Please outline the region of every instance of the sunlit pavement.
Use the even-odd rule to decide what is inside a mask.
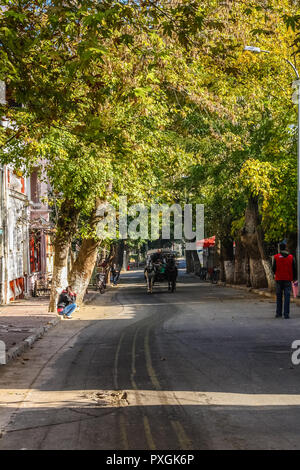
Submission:
[[[0,430],[3,434],[0,440],[0,449],[263,449],[300,449],[300,366],[293,365],[291,359],[293,341],[300,338],[300,308],[291,305],[291,320],[275,319],[275,303],[250,293],[199,282],[198,278],[186,276],[181,268],[177,291],[173,294],[167,292],[166,284],[156,285],[153,294],[147,296],[142,269],[121,274],[121,283],[103,295],[98,295],[92,304],[75,313],[73,321],[62,322],[20,359],[0,369]]]

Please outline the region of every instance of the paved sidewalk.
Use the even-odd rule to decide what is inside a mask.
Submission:
[[[0,305],[0,340],[4,342],[6,347],[6,363],[15,357],[18,356],[32,345],[35,341],[41,337],[52,327],[61,321],[62,317],[54,313],[48,313],[49,296],[42,296],[40,297],[33,297],[25,300],[17,300],[7,305]],[[85,295],[84,303],[90,303],[98,292],[89,289],[89,294]]]
[[[20,354],[47,331],[51,327],[57,324],[60,320],[56,314],[48,313],[48,307],[49,299],[45,297],[32,298],[24,300],[19,300],[12,302],[8,305],[0,306],[0,340],[4,341],[6,348],[6,358],[7,362],[11,359]]]
[[[221,281],[218,281],[218,285],[225,287],[227,287],[239,290],[243,290],[266,297],[276,300],[276,296],[275,292],[269,292],[271,291],[267,288],[256,288],[248,287],[245,285],[238,285],[225,283]],[[300,298],[294,298],[294,297],[291,291],[290,301],[291,303],[295,303],[299,308],[300,306]]]
[[[52,320],[56,319],[57,315],[52,313],[48,313],[48,307],[49,299],[46,297],[34,297],[27,300],[19,300],[12,302],[8,305],[0,306],[0,339],[5,342],[8,349],[20,342],[35,332],[35,330],[45,325]]]

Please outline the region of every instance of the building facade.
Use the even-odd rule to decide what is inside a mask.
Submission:
[[[51,227],[50,226],[48,205],[44,202],[48,194],[48,184],[40,182],[37,172],[33,172],[29,177],[25,177],[22,173],[11,166],[1,164],[0,169],[0,300],[1,304],[25,297],[27,295],[35,295],[39,282],[47,283],[52,269],[52,258],[50,238]],[[12,99],[5,83],[0,80],[0,104],[6,104],[10,107],[21,106]],[[2,115],[0,122],[1,128],[11,128],[10,120]]]
[[[4,267],[4,231],[5,233],[4,224],[4,184],[5,180],[4,167],[5,166],[1,165],[0,170],[0,304],[4,302],[4,282],[5,278]]]
[[[4,304],[16,299],[23,298],[27,291],[27,282],[29,270],[29,248],[28,227],[29,203],[26,191],[26,180],[21,174],[16,172],[8,166],[4,166],[2,173],[1,213],[2,225],[2,270],[1,275],[2,281],[1,286],[2,288],[1,297]]]
[[[1,169],[0,217],[0,303],[6,303],[35,294],[40,281],[47,279],[51,276],[52,268],[52,256],[50,238],[51,227],[49,221],[49,211],[47,205],[41,201],[48,193],[47,185],[39,182],[36,172],[29,177],[24,177],[21,172],[15,171],[12,167],[4,165]]]
[[[53,254],[51,242],[52,225],[50,219],[50,213],[47,202],[48,191],[49,189],[47,183],[39,179],[37,170],[30,175],[29,182],[30,213],[29,228],[29,250],[30,266],[29,289],[32,295],[36,295],[39,288],[47,288],[52,277],[53,265]]]

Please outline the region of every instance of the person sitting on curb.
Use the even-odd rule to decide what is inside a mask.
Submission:
[[[76,294],[72,290],[72,286],[66,286],[68,287],[64,290],[63,290],[59,297],[57,308],[58,313],[64,317],[64,318],[68,319],[72,318],[72,314],[74,310],[75,310],[77,306],[75,302],[76,298]]]
[[[286,251],[286,243],[280,243],[279,248],[280,252],[274,256],[273,264],[272,268],[275,275],[276,287],[276,297],[277,301],[276,314],[276,318],[282,318],[282,306],[283,292],[284,294],[284,318],[287,319],[289,318],[290,308],[290,302],[291,282],[297,280],[297,272],[295,260],[293,256]]]

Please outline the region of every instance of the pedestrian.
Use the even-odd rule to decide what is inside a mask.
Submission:
[[[114,264],[112,268],[112,281],[114,286],[116,286],[119,279],[120,273],[120,269],[119,265]]]
[[[111,280],[113,285],[115,285],[115,281],[116,271],[115,264],[113,264],[111,268]]]
[[[72,314],[74,310],[75,310],[77,306],[75,302],[76,300],[76,294],[77,293],[73,292],[72,286],[67,286],[67,288],[61,292],[60,296],[59,297],[57,308],[58,313],[64,317],[64,318],[68,319],[72,318]]]
[[[282,318],[282,309],[283,293],[284,295],[284,310],[283,312],[285,320],[289,318],[290,310],[290,302],[291,282],[297,280],[297,272],[295,260],[293,256],[286,251],[286,245],[283,241],[279,246],[279,253],[274,256],[273,264],[272,268],[275,275],[276,287],[276,297],[277,301],[276,314],[276,318]]]

